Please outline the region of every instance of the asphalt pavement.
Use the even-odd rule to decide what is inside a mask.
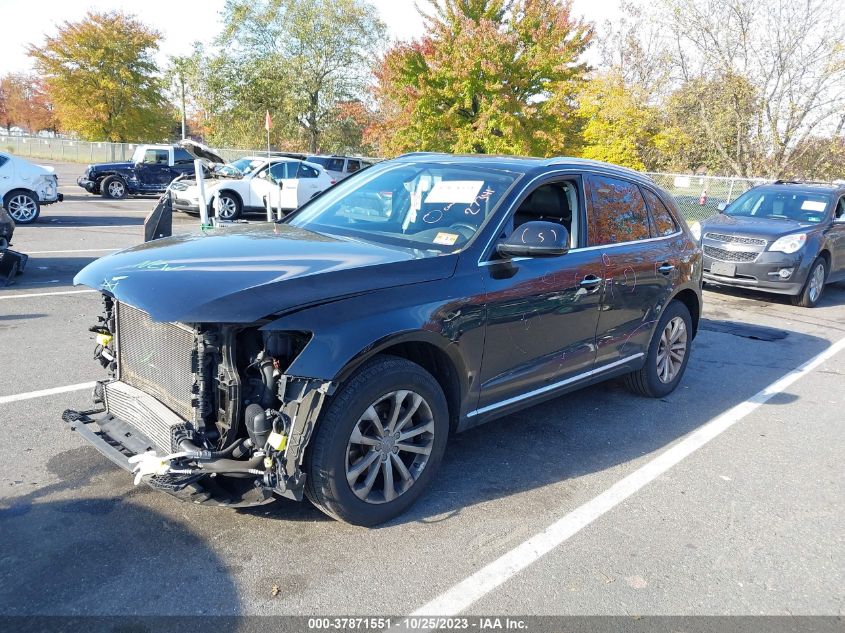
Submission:
[[[409,513],[382,527],[366,530],[332,521],[306,503],[282,502],[247,512],[188,505],[139,485],[67,429],[59,417],[65,408],[84,408],[90,403],[88,389],[74,388],[102,377],[88,328],[101,312],[99,294],[72,287],[73,274],[95,258],[142,241],[142,220],[155,198],[108,201],[77,188],[74,181],[82,165],[56,165],[65,202],[43,208],[40,222],[16,230],[14,248],[31,255],[27,271],[14,286],[0,290],[0,425],[0,615],[68,615],[411,614],[428,605],[458,605],[463,613],[513,615],[842,615],[845,604],[845,482],[843,429],[845,352],[825,351],[845,337],[845,286],[829,286],[818,309],[796,308],[785,299],[738,291],[706,291],[704,317],[681,388],[658,401],[632,396],[616,380],[552,401],[451,438],[444,464],[431,489]],[[730,424],[663,470],[654,470],[718,422],[729,418]],[[547,552],[523,546],[555,525]],[[174,231],[196,229],[197,219],[176,215]],[[632,493],[611,493],[631,478],[646,477]],[[488,582],[487,589],[467,593],[467,578]],[[72,390],[33,397],[32,392],[67,387]],[[825,358],[796,374],[789,374],[824,353]],[[793,376],[760,397],[759,393],[786,375]],[[515,567],[496,564],[502,559],[524,561]]]

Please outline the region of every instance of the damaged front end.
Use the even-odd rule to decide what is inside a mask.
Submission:
[[[272,502],[276,495],[301,500],[305,478],[300,464],[326,396],[332,393],[334,385],[327,381],[285,375],[285,371],[309,341],[307,332],[261,332],[258,327],[154,322],[144,311],[104,295],[105,314],[92,329],[98,339],[94,357],[109,371],[109,379],[98,383],[94,391],[95,410],[65,412],[62,419],[111,461],[136,475],[134,480],[191,502],[234,507],[247,507]]]

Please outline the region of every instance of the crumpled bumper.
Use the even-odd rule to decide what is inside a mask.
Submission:
[[[77,179],[77,185],[81,187],[90,193],[93,193],[96,188],[96,183],[90,180],[83,176]]]
[[[128,459],[135,454],[103,430],[101,424],[110,428],[129,429],[135,434],[133,441],[137,443],[152,443],[131,426],[102,409],[83,411],[68,410],[62,414],[62,420],[69,425],[70,429],[78,434],[107,459],[129,473],[133,473],[133,466]],[[165,492],[184,501],[204,505],[220,506],[234,508],[244,508],[267,504],[277,500],[270,491],[256,488],[247,496],[237,501],[232,501],[212,495],[202,484],[200,480],[172,485],[168,479],[153,477],[144,480],[147,485],[158,491]]]

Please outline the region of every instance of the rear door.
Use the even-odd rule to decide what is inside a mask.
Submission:
[[[588,246],[601,253],[603,290],[596,340],[596,367],[646,354],[656,322],[671,293],[679,263],[676,259],[677,241],[682,234],[665,205],[654,191],[622,178],[591,174],[586,179],[588,219]]]
[[[317,170],[303,163],[299,163],[298,172],[298,180],[297,197],[298,203],[297,207],[303,205],[322,190],[320,174]]]

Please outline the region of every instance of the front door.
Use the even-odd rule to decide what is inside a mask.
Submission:
[[[170,159],[168,149],[147,149],[144,154],[143,161],[136,165],[136,172],[142,189],[156,191],[165,189],[172,179],[172,173],[169,165]]]
[[[504,231],[505,237],[526,221],[537,220],[558,222],[570,231],[572,251],[560,257],[499,260],[494,256],[482,264],[482,279],[485,287],[487,323],[478,412],[491,411],[526,397],[591,370],[595,359],[595,338],[601,291],[602,260],[600,252],[580,249],[582,237],[579,230],[584,221],[584,200],[580,179],[543,183],[519,202]]]
[[[295,178],[289,178],[289,171],[295,171],[295,163],[290,161],[273,162],[269,168],[264,168],[253,177],[250,182],[250,206],[254,208],[264,208],[268,197],[274,209],[293,209],[297,207],[297,182]]]
[[[588,245],[601,252],[604,287],[598,325],[596,367],[634,356],[647,354],[652,334],[661,310],[669,299],[674,281],[678,276],[677,240],[683,238],[671,215],[655,193],[630,181],[598,175],[589,175],[586,180],[588,219]]]

